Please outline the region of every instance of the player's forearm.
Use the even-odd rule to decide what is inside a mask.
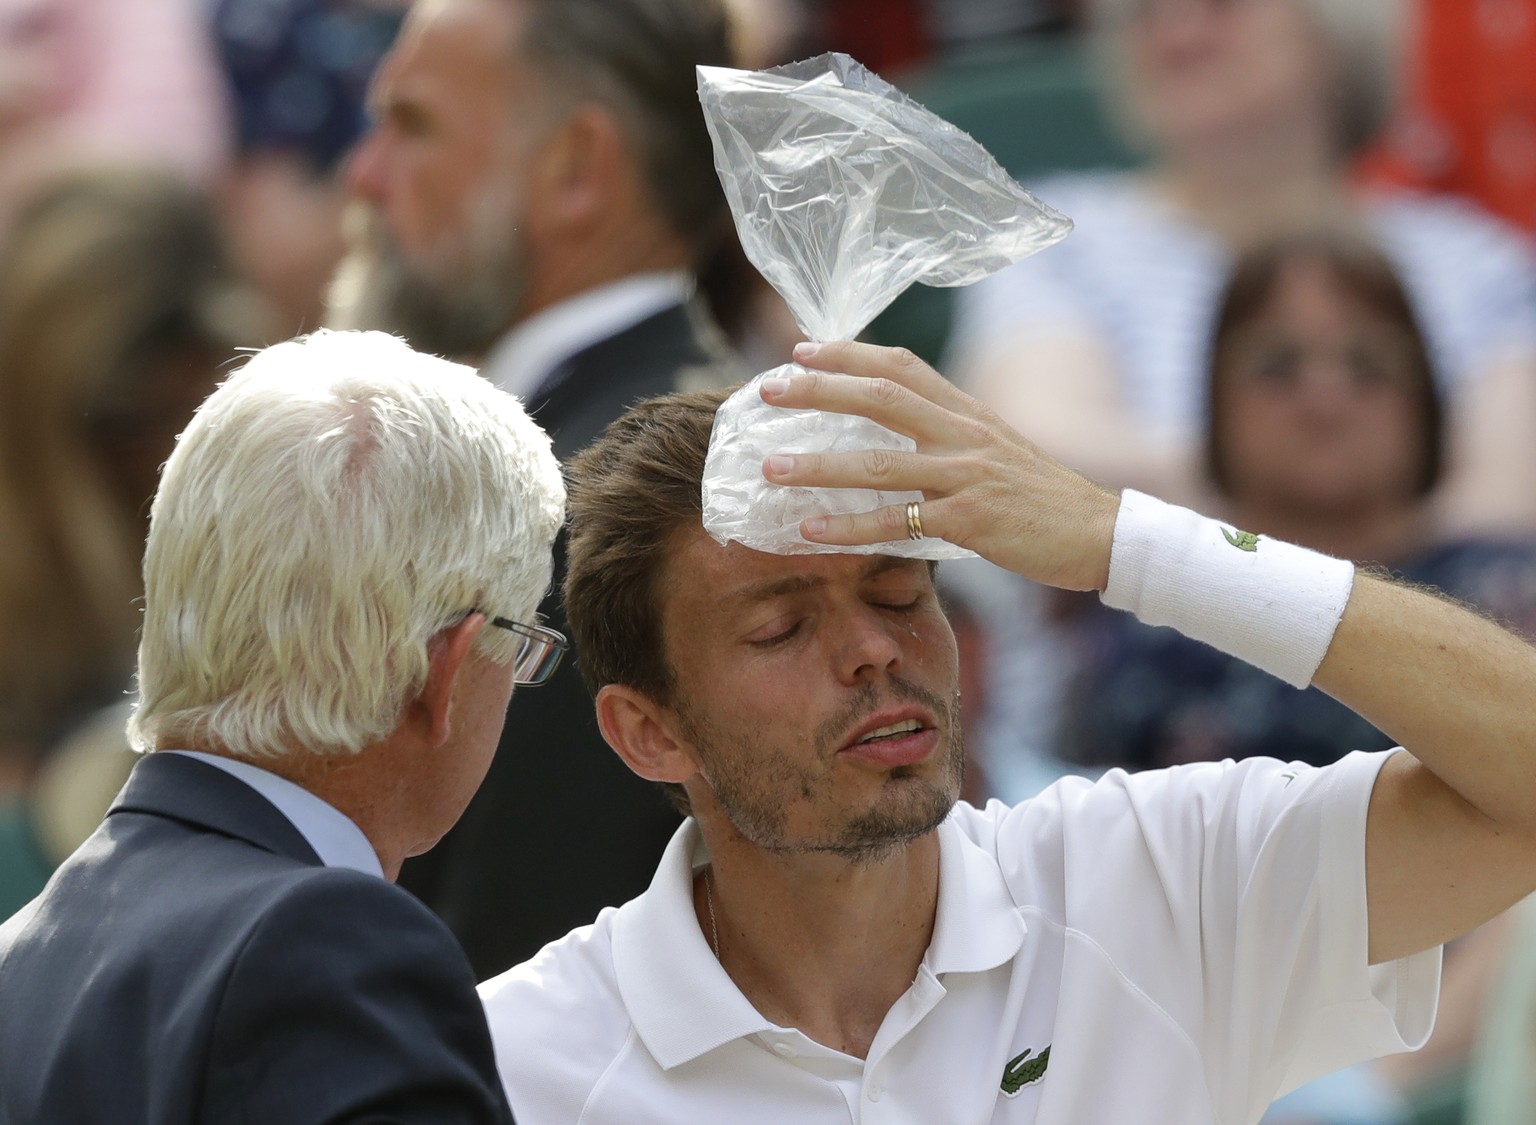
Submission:
[[[1409,750],[1461,799],[1498,824],[1527,833],[1536,826],[1536,649],[1474,612],[1436,596],[1351,568],[1347,563],[1231,527],[1128,491],[1117,517],[1106,604],[1133,612],[1148,624],[1169,625],[1302,687],[1313,684],[1339,699]]]
[[[1134,493],[1126,493],[1117,519],[1106,603],[1135,613],[1147,623],[1170,625],[1301,687],[1314,683],[1369,719],[1411,751],[1381,765],[1367,817],[1365,850],[1371,962],[1390,961],[1432,947],[1477,926],[1536,888],[1536,749],[1531,720],[1536,696],[1536,652],[1489,621],[1429,594],[1358,572],[1342,561],[1236,529]]]
[[[1523,831],[1536,831],[1536,649],[1474,612],[1428,593],[1363,572],[1357,574],[1347,608],[1315,677],[1315,684],[1365,717],[1408,750],[1472,806],[1498,823]]]

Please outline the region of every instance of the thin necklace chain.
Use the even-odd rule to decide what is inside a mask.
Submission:
[[[711,930],[711,940],[712,950],[718,961],[720,957],[720,947],[717,923],[712,891],[712,867],[706,867],[705,874],[706,901]]]

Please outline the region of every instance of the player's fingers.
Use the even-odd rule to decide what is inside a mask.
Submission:
[[[913,532],[920,529],[922,538],[942,538],[942,511],[936,511],[939,502],[925,500],[919,504],[914,519],[908,505],[889,506],[864,513],[815,517],[801,522],[801,534],[809,541],[837,546],[864,545],[895,542],[920,537]]]
[[[814,409],[832,413],[856,415],[870,419],[894,431],[911,437],[921,446],[940,445],[952,448],[966,428],[961,418],[898,382],[882,377],[865,377],[816,370],[763,379],[760,392],[764,401],[772,405],[793,409]]]
[[[805,367],[825,371],[839,372],[863,378],[885,378],[906,387],[947,409],[968,413],[963,406],[970,398],[907,348],[884,347],[855,341],[834,341],[823,343],[800,343],[794,349],[794,360]]]
[[[952,494],[971,481],[973,473],[967,461],[957,458],[888,450],[863,450],[846,453],[776,453],[766,458],[763,465],[764,476],[775,483],[788,486],[832,488],[854,487],[887,491],[916,491],[931,496]]]

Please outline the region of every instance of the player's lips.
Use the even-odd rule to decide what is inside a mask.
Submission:
[[[933,715],[919,706],[884,711],[873,715],[856,729],[841,750],[841,754],[857,758],[885,768],[916,764],[929,756],[937,744],[939,733]]]

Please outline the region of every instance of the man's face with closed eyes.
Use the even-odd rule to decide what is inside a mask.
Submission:
[[[694,807],[712,800],[744,839],[766,850],[783,853],[827,852],[866,861],[888,854],[937,827],[959,796],[963,758],[958,711],[956,647],[926,562],[882,556],[835,555],[779,556],[718,544],[695,526],[677,533],[660,590],[664,643],[675,685],[671,708],[679,735],[692,749],[700,774],[689,786]]]

